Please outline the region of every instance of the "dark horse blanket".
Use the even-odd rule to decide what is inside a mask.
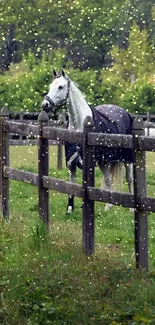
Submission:
[[[93,132],[101,133],[118,134],[128,134],[126,135],[132,134],[132,119],[128,113],[120,107],[113,105],[101,105],[94,108],[91,108],[93,117],[94,124],[94,128]],[[105,164],[109,162],[124,162],[133,163],[132,150],[133,149],[121,148],[95,147],[95,153],[96,161],[99,165],[101,164]],[[71,168],[75,166],[82,168],[82,147],[77,147],[77,145],[65,141],[65,154],[67,167]]]

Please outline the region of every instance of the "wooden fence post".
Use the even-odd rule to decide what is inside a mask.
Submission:
[[[88,145],[87,142],[88,134],[93,128],[93,121],[91,117],[87,116],[84,122],[83,141],[83,209],[82,213],[83,219],[83,250],[86,255],[91,255],[94,251],[94,201],[88,199],[87,191],[87,187],[90,186],[94,187],[94,147]]]
[[[62,169],[63,157],[63,142],[61,141],[59,141],[57,148],[57,169],[60,170]],[[62,114],[59,114],[60,127],[62,127],[63,123],[63,118]]]
[[[151,113],[147,112],[147,122],[150,122],[150,114]],[[151,135],[150,134],[150,127],[148,125],[147,130],[147,136]]]
[[[139,151],[138,146],[138,136],[145,135],[144,124],[143,119],[136,117],[133,123],[133,146],[134,168],[133,167],[134,174],[134,191],[135,213],[135,243],[136,263],[136,267],[139,268],[148,269],[148,213],[139,208],[139,199],[141,195],[146,196],[146,166],[145,151]]]
[[[62,141],[59,141],[57,148],[58,152],[57,150],[57,169],[60,170],[62,169],[62,165],[63,155],[63,145]]]
[[[9,166],[9,133],[4,131],[4,123],[8,118],[9,120],[9,113],[7,108],[5,107],[4,106],[1,110],[0,127],[0,201],[2,202],[0,202],[2,213],[2,215],[7,219],[5,220],[9,221],[10,212],[9,203],[9,178],[4,177],[4,175],[3,170],[4,166]]]
[[[2,110],[1,108],[0,124],[0,208],[2,213],[2,175],[3,165],[2,167],[3,161],[3,152],[2,147],[3,131],[3,123],[2,114]]]
[[[22,108],[20,111],[20,121],[22,124],[23,120],[24,111]],[[20,135],[19,138],[19,139],[22,144],[23,136],[24,135]]]
[[[43,187],[43,182],[42,180],[43,176],[48,176],[49,162],[49,152],[48,139],[43,138],[42,131],[43,131],[43,127],[48,125],[49,121],[48,116],[46,112],[43,111],[39,113],[38,120],[38,132],[39,136],[38,145],[38,173],[39,183],[38,187],[39,195],[39,215],[40,217],[44,222],[47,226],[48,229],[49,227],[49,190]]]

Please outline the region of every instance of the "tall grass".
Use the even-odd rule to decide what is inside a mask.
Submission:
[[[134,216],[125,208],[114,206],[110,212],[104,212],[104,203],[95,203],[95,253],[93,257],[87,259],[82,253],[81,200],[76,198],[76,207],[72,215],[66,215],[67,196],[53,191],[50,192],[50,230],[48,235],[44,226],[38,217],[37,196],[38,188],[31,185],[11,181],[10,197],[11,201],[11,217],[9,225],[1,219],[0,237],[0,324],[19,325],[39,325],[56,324],[79,325],[88,324],[92,325],[101,324],[109,325],[128,324],[155,324],[154,292],[155,288],[155,255],[154,251],[155,239],[155,230],[154,214],[149,212],[149,243],[150,271],[146,273],[135,270],[134,241]],[[37,155],[36,148],[11,148],[11,166],[37,171]],[[153,154],[147,158],[148,170],[147,176],[148,182],[148,191],[150,195],[154,195],[155,176],[153,158]],[[51,148],[52,165],[50,163],[50,174],[67,180],[68,173],[64,167],[61,171],[56,171],[56,148]],[[100,185],[100,174],[96,169],[96,184]],[[81,182],[81,174],[79,170],[77,180]]]

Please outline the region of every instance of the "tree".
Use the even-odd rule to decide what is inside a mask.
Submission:
[[[114,47],[111,53],[113,58],[113,69],[112,69],[116,74],[120,74],[121,78],[130,81],[133,75],[135,79],[143,77],[148,74],[152,73],[154,65],[154,53],[153,53],[151,44],[149,42],[148,34],[146,30],[147,29],[145,29],[141,31],[140,30],[136,23],[134,23],[131,29],[128,40],[129,45],[127,49],[128,50],[124,50],[117,48],[119,47]]]
[[[19,61],[18,60],[18,56],[17,54],[18,46],[17,42],[14,37],[15,37],[15,26],[14,24],[10,24],[8,34],[5,40],[1,43],[0,56],[0,70],[3,71],[7,70],[9,67],[11,63]]]
[[[11,50],[6,51],[8,39],[12,38],[13,42],[11,46],[14,49],[9,58],[14,62],[21,60],[23,53],[28,53],[29,49],[40,59],[43,51],[49,52],[52,49],[58,49],[65,48],[69,58],[73,61],[75,66],[82,70],[90,68],[100,69],[111,64],[111,57],[110,53],[112,46],[118,46],[120,48],[127,49],[130,29],[134,19],[140,30],[146,29],[150,39],[154,38],[155,24],[152,14],[152,9],[154,4],[154,0],[98,0],[80,0],[76,1],[70,0],[11,0],[1,0],[0,12],[1,22],[0,27],[1,31],[0,36],[0,59],[4,58],[8,61],[7,57]],[[10,34],[11,29],[14,34]],[[7,67],[8,63],[3,65]]]
[[[113,0],[105,1],[101,0],[95,1],[81,0],[72,4],[76,8],[75,15],[73,15],[69,22],[70,24],[69,43],[70,41],[70,52],[71,56],[75,63],[84,68],[96,67],[100,67],[110,63],[110,58],[108,53],[113,43],[117,42],[116,27],[119,23],[119,15],[120,7],[124,1],[120,0],[117,1]]]

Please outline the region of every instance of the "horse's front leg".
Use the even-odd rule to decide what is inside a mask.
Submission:
[[[74,197],[73,195],[69,195],[68,198],[67,213],[71,213],[74,209]],[[75,183],[76,181],[76,168],[75,166],[69,169],[69,180],[71,183]]]

